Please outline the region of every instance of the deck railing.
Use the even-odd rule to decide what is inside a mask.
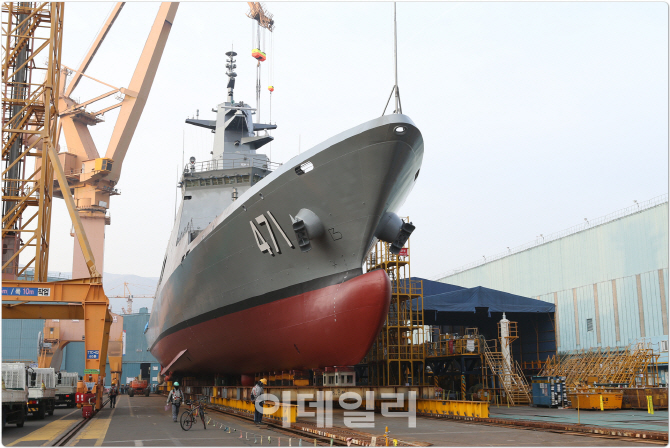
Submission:
[[[200,162],[191,163],[187,163],[184,168],[184,173],[193,173],[216,170],[254,167],[272,171],[283,164],[272,162],[265,158],[255,157],[252,155],[230,159],[218,159]]]

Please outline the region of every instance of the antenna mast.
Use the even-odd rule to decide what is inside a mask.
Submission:
[[[396,6],[396,2],[394,2],[394,67],[395,83],[384,110],[382,116],[385,114],[387,108],[391,98],[395,92],[395,109],[393,113],[398,113],[402,114],[402,107],[400,99],[398,84],[397,54],[397,23]]]
[[[395,92],[395,109],[394,113],[402,113],[402,109],[400,101],[399,91],[398,86],[398,80],[397,57],[397,30],[396,7],[396,2],[394,2],[394,55],[395,77],[395,84],[394,88]]]

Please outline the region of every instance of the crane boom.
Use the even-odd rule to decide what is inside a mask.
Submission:
[[[72,92],[76,87],[81,79],[82,75],[87,69],[108,33],[126,2],[118,2],[114,7],[112,11],[92,45],[81,64],[78,70],[75,72],[71,81],[64,93],[65,96],[69,97]]]
[[[83,227],[89,237],[91,252],[95,259],[95,269],[103,273],[105,226],[112,222],[107,214],[111,196],[120,194],[115,187],[119,180],[124,159],[144,108],[178,8],[178,3],[162,2],[134,72],[128,88],[118,88],[84,74],[125,4],[121,2],[115,5],[90,49],[67,87],[62,83],[59,97],[61,129],[64,133],[68,150],[58,156],[68,176],[69,187],[62,185],[60,191],[54,192],[65,197],[65,189],[74,189],[74,201]],[[88,127],[104,121],[100,115],[115,108],[120,109],[105,156],[100,156]],[[83,76],[113,89],[97,97],[83,102],[75,101],[70,96]],[[75,240],[73,259],[73,278],[84,277],[90,269],[90,259],[81,258],[81,241]],[[94,112],[87,111],[86,107],[117,92],[124,97],[121,102]]]
[[[162,3],[146,43],[122,104],[110,141],[106,154],[106,157],[114,161],[111,173],[107,176],[109,180],[118,181],[123,161],[147,100],[160,60],[176,14],[179,3],[173,2],[171,3]]]

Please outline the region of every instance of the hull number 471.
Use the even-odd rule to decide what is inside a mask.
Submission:
[[[271,212],[267,211],[268,220],[264,213],[254,219],[256,223],[252,220],[250,222],[252,233],[259,249],[263,253],[268,253],[274,257],[277,254],[282,254],[281,249],[278,243],[273,229],[273,225],[284,239],[291,249],[295,249],[295,246],[283,230]],[[269,243],[265,239],[256,224],[261,227],[265,226],[267,228],[274,251],[274,253]]]

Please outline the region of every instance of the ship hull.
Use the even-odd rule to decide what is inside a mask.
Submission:
[[[160,340],[153,350],[158,359],[174,359],[179,353],[185,342],[190,342],[188,350],[171,366],[169,370],[212,371],[224,374],[252,373],[273,370],[305,369],[335,365],[353,365],[361,360],[379,332],[388,311],[391,292],[390,282],[385,272],[380,270],[359,276],[342,283],[299,294],[262,305],[226,315],[197,324],[176,332]],[[242,365],[245,372],[240,371]]]
[[[375,231],[385,213],[398,211],[418,176],[423,154],[423,139],[409,117],[394,114],[376,119],[333,137],[296,157],[255,184],[222,210],[217,209],[215,192],[197,203],[198,189],[188,190],[201,215],[214,217],[209,225],[192,238],[175,227],[169,243],[146,335],[150,350],[166,371],[174,373],[204,372],[246,374],[262,370],[315,368],[326,366],[355,364],[366,354],[387,312],[390,296],[380,277],[386,273],[363,273],[364,259],[375,241]],[[306,208],[322,221],[323,235],[312,239],[310,251],[302,251],[292,227],[292,218]],[[341,308],[355,311],[357,302],[369,304],[356,312],[348,311],[340,318]],[[306,172],[298,169],[308,163],[314,168]],[[370,288],[368,279],[375,279],[377,291]],[[325,314],[325,303],[330,303],[332,314]]]

